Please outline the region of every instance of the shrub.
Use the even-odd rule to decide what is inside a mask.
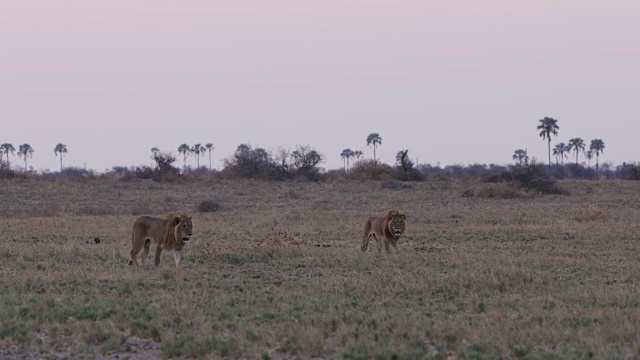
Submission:
[[[0,160],[0,179],[12,179],[16,177],[16,172],[10,169],[10,168],[5,161]]]
[[[392,180],[382,182],[381,187],[384,189],[398,190],[403,189],[412,189],[413,187],[411,185],[396,181]]]
[[[563,170],[567,177],[572,178],[593,179],[597,177],[595,169],[586,167],[576,164],[566,164]]]
[[[253,149],[250,145],[240,144],[235,153],[228,158],[224,160],[225,167],[223,171],[226,176],[244,178],[260,178],[267,179],[276,177],[277,169],[276,165],[270,153],[261,148]]]
[[[534,191],[530,190],[520,187],[514,186],[514,184],[501,183],[499,184],[493,184],[487,187],[481,189],[477,191],[472,191],[468,190],[463,193],[462,197],[473,197],[471,196],[490,198],[506,199],[517,198],[526,198],[531,197],[538,194]]]
[[[392,167],[386,164],[383,164],[373,160],[360,160],[355,163],[352,167],[348,175],[348,179],[359,180],[383,180],[387,181],[393,178],[394,171]]]
[[[225,166],[222,172],[222,177],[227,178],[232,178],[237,177],[242,178],[265,179],[272,180],[303,179],[316,181],[324,179],[322,178],[318,164],[323,161],[323,156],[309,146],[298,146],[292,153],[285,149],[280,149],[275,157],[269,152],[261,148],[254,149],[249,145],[241,144],[233,155],[224,160]]]
[[[402,181],[420,181],[424,179],[424,176],[421,172],[414,168],[414,164],[409,158],[408,153],[408,149],[404,151],[399,151],[396,156],[396,166],[394,170],[394,179]]]
[[[625,180],[640,180],[640,166],[637,164],[633,163],[629,164],[627,163],[623,163],[623,164],[619,171],[620,175],[621,178]]]
[[[152,157],[156,164],[156,168],[152,170],[154,170],[154,178],[158,180],[171,181],[175,180],[179,175],[179,169],[172,164],[177,160],[173,154],[156,151],[154,152]]]
[[[198,212],[204,213],[217,212],[221,211],[223,209],[222,208],[219,203],[213,200],[206,200],[201,202],[198,206]]]
[[[533,190],[543,194],[558,194],[564,192],[556,186],[555,179],[549,175],[547,166],[539,163],[534,160],[520,165],[515,165],[509,170],[503,172],[499,175],[488,175],[484,181],[493,183],[506,182],[513,186],[527,190]]]

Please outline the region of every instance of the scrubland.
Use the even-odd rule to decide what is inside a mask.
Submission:
[[[467,190],[486,186],[476,180],[435,179],[416,183],[344,182],[193,181],[178,183],[12,179],[0,182],[0,358],[275,358],[343,358],[347,359],[444,358],[640,358],[640,225],[640,181],[560,181],[563,194],[502,199],[460,196]],[[150,214],[160,216],[171,210],[186,210],[193,214],[194,235],[184,249],[182,267],[176,270],[171,252],[163,253],[159,269],[150,264],[136,268],[127,266],[131,226],[137,215]],[[383,215],[390,208],[407,213],[407,231],[399,243],[400,254],[378,254],[375,245],[363,254],[359,246],[366,217]],[[203,213],[196,211],[203,200],[220,204],[220,212]]]

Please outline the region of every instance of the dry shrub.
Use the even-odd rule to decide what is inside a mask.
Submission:
[[[204,213],[217,212],[221,211],[222,209],[221,205],[215,201],[213,200],[206,200],[201,202],[198,206],[198,212]]]
[[[470,196],[489,198],[507,199],[516,198],[529,198],[537,196],[537,191],[533,190],[529,190],[522,188],[517,187],[513,185],[505,183],[499,183],[495,184],[488,186],[476,191],[470,190],[465,191],[462,195],[464,197],[472,197]]]
[[[348,178],[354,180],[379,180],[388,181],[393,179],[393,168],[387,164],[383,164],[373,160],[360,160],[355,163],[348,174]]]
[[[475,189],[467,189],[462,193],[461,197],[473,197],[477,196],[477,193]]]
[[[305,241],[304,236],[297,232],[291,232],[284,230],[282,230],[274,226],[263,240],[259,241],[257,245],[258,250],[266,255],[271,255],[276,254],[286,256],[300,253],[300,245],[304,244]]]
[[[594,205],[590,205],[583,208],[579,208],[576,215],[575,220],[579,222],[582,222],[607,219],[611,217],[611,213],[609,207],[599,207]]]
[[[409,184],[393,180],[382,182],[381,187],[384,189],[396,190],[407,189],[411,189],[414,187]]]
[[[346,178],[346,172],[342,169],[334,169],[332,170],[328,170],[325,175],[327,181],[332,181],[341,180]]]

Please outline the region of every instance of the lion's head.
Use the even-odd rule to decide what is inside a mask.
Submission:
[[[184,214],[169,214],[167,217],[169,224],[168,230],[172,232],[178,244],[183,244],[191,238],[192,234],[192,218]]]
[[[406,215],[401,213],[393,210],[388,212],[387,217],[387,225],[389,232],[395,236],[396,238],[400,236],[404,233],[405,229],[405,223]]]

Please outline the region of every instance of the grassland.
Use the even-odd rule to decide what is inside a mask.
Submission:
[[[465,189],[486,186],[472,181],[431,180],[393,189],[376,182],[341,181],[322,183],[227,181],[176,183],[92,181],[84,182],[26,180],[0,181],[0,357],[51,358],[168,358],[181,357],[282,358],[309,357],[357,359],[420,358],[640,358],[640,182],[606,181],[560,182],[569,194],[515,199],[461,198]],[[176,269],[170,252],[163,254],[160,266],[127,267],[131,225],[138,214],[161,214],[178,208],[194,212],[194,235],[184,252],[182,269]],[[363,254],[358,247],[365,218],[383,213],[392,207],[408,214],[406,236],[399,242],[400,255],[378,255],[374,248]],[[221,204],[221,213],[199,213],[194,210],[206,199]]]

